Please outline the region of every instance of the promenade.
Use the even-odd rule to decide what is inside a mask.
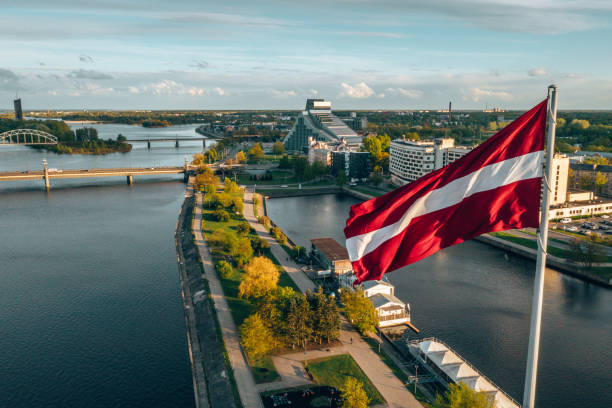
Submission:
[[[209,284],[209,289],[217,315],[224,343],[232,368],[242,405],[249,408],[264,408],[251,371],[239,341],[239,335],[212,260],[210,252],[202,234],[201,226],[202,216],[202,193],[196,193],[196,202],[192,228],[195,240],[202,262],[205,276]]]
[[[404,384],[396,377],[392,371],[370,347],[362,338],[360,334],[342,317],[342,325],[340,337],[342,352],[350,354],[384,398],[390,408],[418,408],[423,407],[406,388]],[[259,236],[270,244],[270,249],[279,262],[301,291],[315,290],[315,285],[298,267],[283,249],[262,225],[258,223],[253,211],[253,194],[245,190],[244,203],[244,217],[255,230]],[[285,358],[286,364],[291,365],[295,358],[299,358],[300,353],[293,353],[290,358]],[[284,356],[279,356],[274,362],[278,370],[278,364]],[[319,352],[329,356],[336,353]],[[287,371],[281,368],[279,372]],[[307,353],[305,359],[309,358]]]

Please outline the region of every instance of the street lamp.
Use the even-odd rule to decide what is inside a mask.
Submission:
[[[418,365],[414,365],[415,371],[414,388],[414,393],[416,397],[416,390],[418,379]]]

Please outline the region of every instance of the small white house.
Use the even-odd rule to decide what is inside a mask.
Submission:
[[[387,327],[404,324],[410,322],[410,306],[394,296],[394,287],[391,283],[383,281],[366,281],[361,286],[366,297],[368,297],[373,304],[378,316],[380,327]]]

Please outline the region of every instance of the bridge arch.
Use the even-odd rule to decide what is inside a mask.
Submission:
[[[34,129],[16,129],[0,133],[0,145],[8,144],[9,145],[49,145],[58,143],[58,138],[44,131]]]

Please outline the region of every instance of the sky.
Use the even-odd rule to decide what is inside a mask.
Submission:
[[[612,109],[612,0],[307,0],[216,1],[202,0],[53,0],[0,1],[0,109],[11,109],[14,96],[20,96],[25,109],[303,109],[306,98],[316,97],[331,100],[333,109],[444,109],[452,100],[454,109],[480,109],[486,106],[508,109],[527,109],[546,97],[546,87],[553,82],[559,86],[559,109]]]

